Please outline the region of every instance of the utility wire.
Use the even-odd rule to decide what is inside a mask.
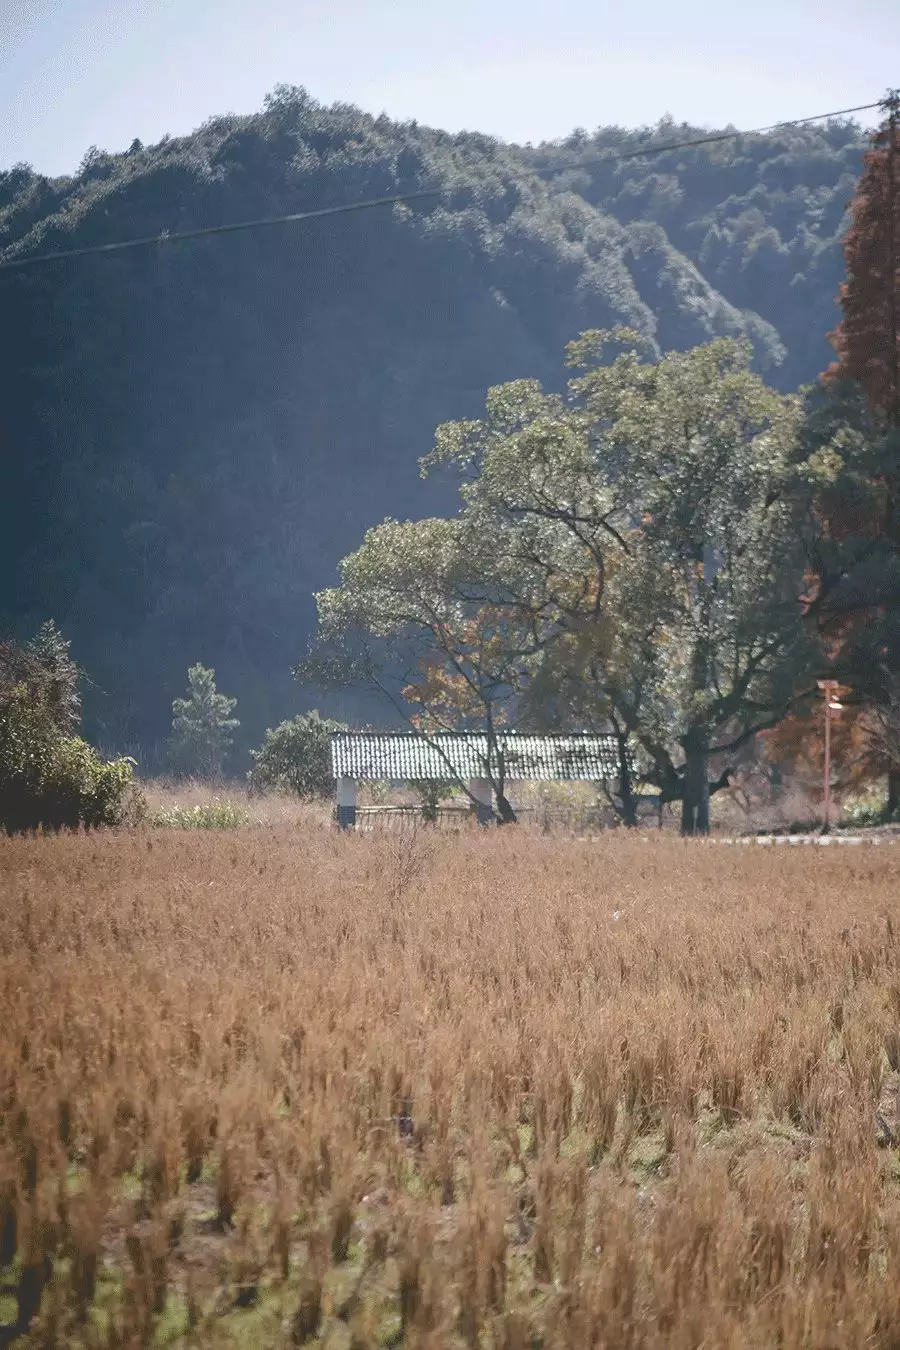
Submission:
[[[179,231],[164,231],[156,235],[15,258],[0,261],[0,271],[81,257],[107,254],[218,235],[228,234],[331,217],[414,201],[439,198],[452,189],[447,187],[418,190],[308,211]],[[773,124],[747,131],[728,131],[694,139],[648,146],[630,151],[538,169],[511,179],[509,183],[522,183],[563,172],[615,164],[678,150],[720,143],[870,110],[884,106],[884,100],[879,100],[868,104]]]
[[[369,199],[305,212],[171,232],[166,230],[157,235],[23,257],[0,262],[0,270],[79,257],[103,254],[179,241],[191,240],[208,236],[227,234],[368,210],[382,206],[442,196],[448,189],[440,188]]]
[[[696,139],[648,147],[592,160],[582,160],[567,166],[558,166],[552,170],[542,170],[538,172],[561,172],[565,168],[595,167],[605,163],[616,163],[675,150],[718,143],[739,138],[766,134],[770,132],[852,114],[885,106],[885,100],[879,100],[873,103],[773,124],[745,131],[737,130],[714,134]]]

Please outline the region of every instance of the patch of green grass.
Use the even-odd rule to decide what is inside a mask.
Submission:
[[[120,1269],[104,1266],[98,1271],[96,1287],[90,1313],[90,1322],[93,1329],[104,1338],[108,1337],[116,1312],[121,1308],[124,1288],[124,1276]]]
[[[218,1320],[218,1326],[225,1337],[237,1347],[262,1347],[283,1343],[282,1324],[284,1311],[281,1298],[271,1293],[261,1293],[259,1300],[254,1306],[243,1309],[231,1309]]]
[[[360,1291],[362,1276],[362,1253],[358,1246],[352,1265],[349,1252],[346,1266],[330,1268],[326,1273],[323,1285],[323,1310],[327,1316],[332,1316],[346,1320],[360,1301]]]
[[[148,816],[148,823],[155,828],[172,828],[190,830],[229,830],[249,825],[251,821],[250,811],[235,803],[214,798],[211,802],[196,804],[190,807],[176,805],[154,809]]]
[[[762,1117],[759,1122],[759,1126],[762,1133],[770,1138],[791,1143],[795,1143],[807,1137],[801,1129],[784,1118],[774,1117]]]
[[[668,1153],[662,1132],[655,1131],[639,1137],[629,1151],[628,1160],[629,1167],[645,1179],[657,1174],[666,1160]]]
[[[121,1175],[119,1183],[122,1197],[128,1201],[135,1202],[139,1200],[143,1193],[143,1182],[139,1170],[135,1169]]]
[[[701,1110],[697,1118],[697,1134],[698,1142],[702,1145],[712,1144],[721,1135],[731,1138],[731,1124],[717,1108],[709,1108]]]
[[[401,1332],[402,1328],[399,1298],[391,1297],[382,1307],[379,1311],[379,1315],[375,1331],[375,1340],[377,1345],[385,1347],[392,1347],[401,1344]]]
[[[187,1334],[189,1327],[189,1316],[187,1300],[182,1296],[171,1291],[167,1294],[164,1308],[156,1320],[153,1335],[153,1346],[162,1348],[176,1344]]]

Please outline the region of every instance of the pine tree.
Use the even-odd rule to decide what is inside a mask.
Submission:
[[[233,740],[232,732],[240,725],[239,720],[231,716],[237,701],[217,692],[214,670],[198,663],[188,669],[188,697],[175,699],[172,705],[173,713],[171,747],[173,762],[177,768],[204,777],[214,777],[221,774],[224,762]]]
[[[58,730],[64,734],[70,734],[76,730],[81,720],[81,701],[78,687],[80,671],[70,655],[70,643],[61,633],[52,619],[41,624],[35,636],[25,645],[25,654],[30,660],[38,677],[42,699]]]

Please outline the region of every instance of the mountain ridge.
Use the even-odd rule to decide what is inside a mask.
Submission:
[[[113,154],[89,151],[76,175],[50,180],[21,165],[0,174],[0,258],[303,210],[439,185],[440,201],[0,273],[0,298],[12,355],[0,373],[0,442],[12,486],[0,508],[1,626],[20,633],[51,614],[72,637],[76,654],[98,681],[86,700],[90,728],[110,745],[144,744],[161,736],[190,661],[216,665],[221,688],[236,695],[247,741],[302,702],[287,673],[312,624],[312,591],[331,581],[338,560],[382,517],[453,509],[447,485],[418,483],[415,464],[443,419],[478,415],[487,386],[524,375],[561,386],[563,346],[583,329],[628,324],[661,349],[688,347],[722,334],[749,338],[766,378],[786,389],[813,378],[826,362],[841,269],[840,236],[864,146],[861,129],[846,121],[598,165],[598,155],[691,138],[692,129],[667,122],[635,132],[609,127],[536,148],[513,146],[471,132],[454,135],[315,101],[299,89],[279,88],[256,115],[213,118],[189,135]]]

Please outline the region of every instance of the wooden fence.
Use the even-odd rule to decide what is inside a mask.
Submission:
[[[434,828],[448,832],[478,828],[473,809],[469,804],[443,804],[438,807],[433,819],[425,820],[421,804],[359,806],[356,811],[356,830],[364,832],[399,832],[413,829]],[[551,805],[515,806],[517,818],[522,825],[547,833],[560,832],[585,836],[618,826],[621,822],[612,807],[599,804],[588,807]],[[645,827],[666,827],[669,823],[669,812],[661,813],[652,798],[639,807],[639,821]]]

